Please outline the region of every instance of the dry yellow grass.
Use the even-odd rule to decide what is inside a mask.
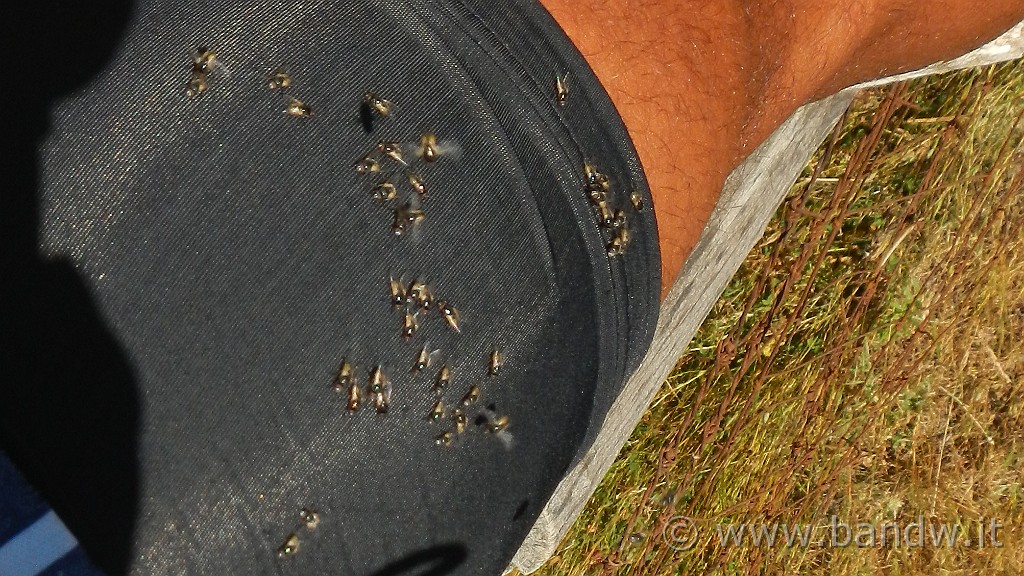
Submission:
[[[865,92],[814,159],[669,378],[558,552],[539,573],[544,575],[623,574],[1019,574],[1024,573],[1024,471],[1024,295],[1024,64],[1014,63]],[[846,523],[949,523],[999,519],[1001,547],[867,547],[722,545],[713,529],[715,523],[767,522],[808,523],[822,536],[832,515]],[[670,518],[680,515],[694,519],[700,537],[689,551],[673,550],[662,537]]]

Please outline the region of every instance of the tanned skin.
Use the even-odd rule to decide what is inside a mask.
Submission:
[[[587,59],[614,102],[634,142],[652,189],[662,254],[662,298],[667,293],[708,220],[728,174],[797,108],[856,83],[911,70],[963,54],[994,38],[1024,18],[1024,0],[737,0],[540,0]]]

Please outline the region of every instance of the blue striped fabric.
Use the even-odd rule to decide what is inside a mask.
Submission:
[[[104,576],[89,561],[76,540],[59,518],[31,488],[4,455],[0,451],[0,576]]]

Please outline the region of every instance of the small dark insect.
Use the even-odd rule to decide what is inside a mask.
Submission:
[[[488,371],[488,376],[497,376],[502,368],[504,361],[503,357],[497,350],[493,350],[490,354],[489,358]]]
[[[607,252],[609,256],[617,256],[623,254],[629,242],[630,238],[629,232],[627,228],[623,227],[612,238],[607,247]]]
[[[414,226],[425,218],[425,213],[421,210],[413,207],[408,203],[394,210],[394,220],[391,231],[397,236],[401,236],[410,228]]]
[[[280,66],[271,72],[267,80],[267,86],[272,91],[284,90],[288,88],[292,85],[292,79],[290,75],[283,66]]]
[[[320,522],[320,517],[318,513],[308,508],[302,508],[299,514],[301,520],[307,529],[311,530],[315,530],[318,526]]]
[[[444,364],[439,371],[436,377],[433,389],[436,394],[439,395],[446,389],[450,381],[451,373],[448,366]]]
[[[293,97],[289,96],[284,112],[290,116],[306,118],[314,116],[311,108],[301,101]]]
[[[279,558],[283,558],[295,555],[299,550],[300,542],[298,537],[294,532],[287,537],[285,541],[277,550],[277,555]]]
[[[639,192],[635,191],[630,194],[630,201],[635,210],[639,212],[643,209],[643,197]]]
[[[427,421],[435,422],[440,421],[444,414],[444,408],[443,404],[441,400],[437,400],[436,402],[428,414]]]
[[[400,143],[391,141],[379,141],[376,147],[378,151],[399,163],[406,165],[408,164],[404,161]]]
[[[412,372],[421,372],[430,366],[430,353],[428,352],[427,345],[424,345],[418,354],[412,369]]]
[[[419,152],[421,157],[427,162],[434,162],[437,158],[439,154],[436,135],[432,133],[423,133],[419,140]]]
[[[395,199],[397,195],[397,188],[393,183],[386,181],[379,183],[373,188],[374,198],[380,201],[390,201]]]
[[[377,160],[369,156],[364,156],[356,161],[354,165],[356,172],[360,174],[375,173],[380,171],[380,165]]]
[[[454,436],[451,431],[447,431],[438,435],[435,439],[435,443],[438,445],[448,446],[451,445]]]
[[[462,399],[461,404],[465,406],[468,406],[476,402],[479,396],[479,387],[476,385],[472,385]]]
[[[606,201],[606,196],[603,190],[598,186],[588,186],[587,190],[587,194],[588,198],[593,204],[598,205]]]
[[[370,381],[368,385],[368,391],[372,394],[378,394],[386,391],[389,385],[387,378],[383,371],[381,366],[377,365],[371,370],[370,377]]]
[[[427,195],[427,189],[424,181],[417,173],[407,169],[407,178],[410,185],[418,195],[423,196]]]
[[[393,308],[404,306],[408,302],[405,289],[401,282],[391,277],[389,279],[390,301]]]
[[[555,79],[555,101],[558,106],[563,106],[566,102],[569,94],[568,85],[568,72],[563,75],[556,74]]]
[[[455,430],[458,435],[464,432],[468,421],[466,415],[459,409],[457,408],[452,411],[452,419],[455,426]]]
[[[461,333],[459,324],[460,316],[459,311],[447,303],[442,301],[437,304],[447,324],[454,332]]]
[[[372,92],[367,92],[364,96],[363,101],[374,113],[383,118],[390,117],[393,111],[393,104],[389,101],[380,97],[376,94]]]
[[[403,324],[401,332],[401,337],[407,340],[412,338],[418,328],[418,324],[415,315],[406,310],[403,320]]]

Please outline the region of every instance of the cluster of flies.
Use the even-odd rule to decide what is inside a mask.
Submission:
[[[624,254],[630,241],[630,234],[625,211],[612,206],[612,193],[610,179],[593,164],[584,162],[584,190],[594,210],[599,228],[605,233],[606,251],[609,257],[615,257]],[[568,74],[555,74],[554,98],[555,104],[560,107],[565,105],[569,97]],[[633,191],[629,199],[634,209],[638,212],[643,209],[643,199],[639,192]]]
[[[373,198],[382,203],[395,202],[398,198],[400,185],[405,182],[414,193],[411,198],[394,208],[391,232],[397,236],[404,236],[426,217],[422,207],[428,192],[424,178],[410,166],[411,157],[406,153],[412,148],[416,157],[429,164],[435,162],[443,155],[453,151],[456,147],[449,143],[439,143],[435,134],[427,132],[420,135],[416,144],[405,144],[396,140],[380,140],[373,149],[356,160],[353,166],[358,174],[378,176],[378,180],[372,189]],[[364,94],[362,104],[364,115],[371,118],[390,119],[394,113],[395,107],[393,103],[372,92]]]
[[[403,340],[411,339],[419,328],[418,316],[436,310],[450,330],[458,334],[461,330],[458,310],[445,301],[436,299],[432,288],[424,281],[416,278],[406,287],[402,281],[389,278],[389,302],[392,309],[400,311],[403,318],[400,335]],[[380,364],[371,369],[365,390],[359,381],[356,369],[350,361],[344,359],[332,384],[334,391],[345,398],[346,411],[350,414],[358,413],[364,405],[371,404],[376,414],[386,414],[391,406],[393,385]],[[470,420],[467,412],[480,404],[480,385],[472,384],[456,404],[450,407],[445,405],[443,397],[451,382],[453,370],[444,363],[433,378],[432,389],[434,401],[426,416],[427,422],[438,423],[450,419],[453,428],[439,434],[435,439],[436,444],[447,446],[465,431]],[[498,435],[506,444],[510,438],[505,431],[510,421],[508,416],[496,414],[493,406],[479,409],[474,421],[488,432]],[[414,357],[409,373],[415,375],[428,372],[440,350],[432,350],[425,343]],[[498,376],[505,360],[499,351],[493,349],[488,358],[487,377]]]
[[[511,419],[506,415],[498,415],[493,404],[487,407],[481,407],[481,394],[479,385],[473,384],[455,405],[449,407],[445,405],[443,395],[448,386],[451,374],[445,365],[438,374],[433,387],[435,401],[427,416],[427,420],[433,423],[441,423],[447,420],[451,423],[452,428],[442,432],[435,437],[435,443],[440,446],[449,446],[466,431],[470,419],[467,413],[475,408],[479,408],[472,421],[485,431],[496,436],[508,447],[512,438],[506,431]],[[488,358],[487,377],[497,377],[505,361],[499,351],[492,350]]]
[[[436,308],[450,329],[456,333],[460,332],[458,311],[447,302],[435,300],[432,289],[423,281],[414,279],[407,289],[401,283],[391,278],[389,282],[391,308],[403,311],[403,318],[400,335],[403,340],[411,339],[419,328],[418,315]],[[353,364],[345,358],[341,363],[332,386],[335,392],[345,397],[347,413],[356,414],[366,402],[372,405],[376,413],[385,414],[389,411],[392,399],[393,385],[380,364],[370,370],[365,391],[361,386]],[[425,344],[413,362],[411,372],[415,374],[425,372],[439,351],[430,352]],[[450,379],[450,369],[444,365],[438,374],[435,386],[445,387]]]
[[[186,86],[186,95],[193,99],[209,91],[211,77],[215,71],[225,76],[229,75],[227,67],[217,59],[216,53],[206,47],[199,47],[192,58],[191,76]],[[270,90],[283,96],[285,100],[285,106],[282,112],[293,117],[308,118],[313,116],[313,111],[311,107],[291,94],[291,90],[293,83],[293,78],[283,66],[279,66],[268,74],[266,84]]]
[[[420,279],[414,279],[406,289],[402,281],[391,277],[389,281],[389,300],[392,310],[398,310],[402,312],[403,320],[400,334],[403,340],[409,340],[414,336],[419,327],[419,314],[428,315],[434,308],[439,313],[450,330],[457,334],[461,334],[459,310],[445,300],[437,300],[433,290],[427,283]]]
[[[211,50],[205,47],[200,47],[196,51],[192,58],[191,76],[186,86],[186,93],[189,97],[193,98],[205,93],[209,90],[210,79],[215,70],[220,73],[226,76],[229,74],[227,69],[217,58],[215,53]]]
[[[611,198],[612,192],[609,178],[590,162],[584,162],[585,190],[587,197],[594,209],[599,228],[606,233],[606,250],[609,257],[623,255],[631,239],[626,216],[624,210],[613,207]],[[634,191],[630,197],[630,201],[637,212],[643,208],[643,200],[639,192]]]
[[[631,238],[625,212],[612,206],[612,193],[610,179],[595,166],[588,162],[584,162],[584,190],[595,211],[597,221],[600,229],[605,232],[606,250],[609,257],[615,257],[624,254]],[[569,97],[568,74],[555,74],[554,98],[555,104],[560,107],[565,105]],[[637,213],[643,209],[643,199],[639,192],[633,191],[630,196],[630,202]]]
[[[395,209],[391,232],[397,236],[403,236],[426,217],[421,207],[427,195],[426,182],[410,165],[405,151],[413,147],[415,156],[427,163],[434,163],[440,156],[457,152],[457,146],[439,141],[434,133],[420,134],[417,142],[410,146],[398,141],[381,140],[371,151],[358,159],[354,166],[357,174],[382,176],[372,188],[373,197],[380,202],[393,202],[399,197],[398,184],[405,181],[416,195]],[[400,336],[405,340],[411,339],[419,328],[418,316],[436,309],[450,330],[460,334],[459,312],[447,302],[435,299],[432,289],[423,281],[414,279],[407,289],[402,282],[391,277],[389,281],[389,297],[392,308],[404,312]],[[360,383],[354,365],[343,359],[331,388],[346,398],[346,411],[352,415],[369,403],[377,414],[386,414],[391,406],[393,386],[379,363],[370,370],[365,391]],[[474,383],[454,405],[446,407],[443,397],[451,382],[452,370],[445,364],[440,367],[433,380],[434,401],[425,418],[430,423],[451,422],[451,428],[435,436],[436,445],[449,446],[466,430],[470,419],[467,413],[480,403],[480,386]],[[609,179],[591,165],[585,164],[586,191],[597,212],[600,226],[611,234],[607,249],[610,256],[621,254],[630,240],[624,212],[612,209],[607,198],[610,190]],[[191,76],[186,87],[186,94],[193,99],[207,92],[214,72],[229,75],[228,70],[208,48],[199,48],[192,59]],[[307,119],[313,116],[313,109],[292,94],[293,78],[281,65],[267,76],[266,87],[285,98],[284,114]],[[276,553],[283,559],[299,552],[301,530],[313,531],[319,526],[320,515],[307,507],[300,511],[301,526],[289,534]],[[510,421],[508,415],[498,415],[493,404],[478,409],[473,421],[487,432],[496,435],[507,444],[511,438],[506,431]],[[391,118],[395,108],[391,102],[369,91],[363,96],[362,106],[369,115],[382,119]],[[412,374],[427,372],[438,350],[431,352],[426,344],[417,353],[411,369]],[[568,98],[568,75],[555,75],[555,104],[564,106]],[[487,378],[497,377],[505,361],[499,351],[492,349],[487,362]],[[635,192],[630,199],[637,211],[642,207],[642,198]]]
[[[320,523],[320,517],[319,513],[309,508],[302,508],[299,513],[299,517],[301,524],[285,538],[285,540],[277,550],[277,555],[280,559],[295,555],[299,552],[301,542],[300,537],[300,533],[304,530],[311,532],[317,529]]]

